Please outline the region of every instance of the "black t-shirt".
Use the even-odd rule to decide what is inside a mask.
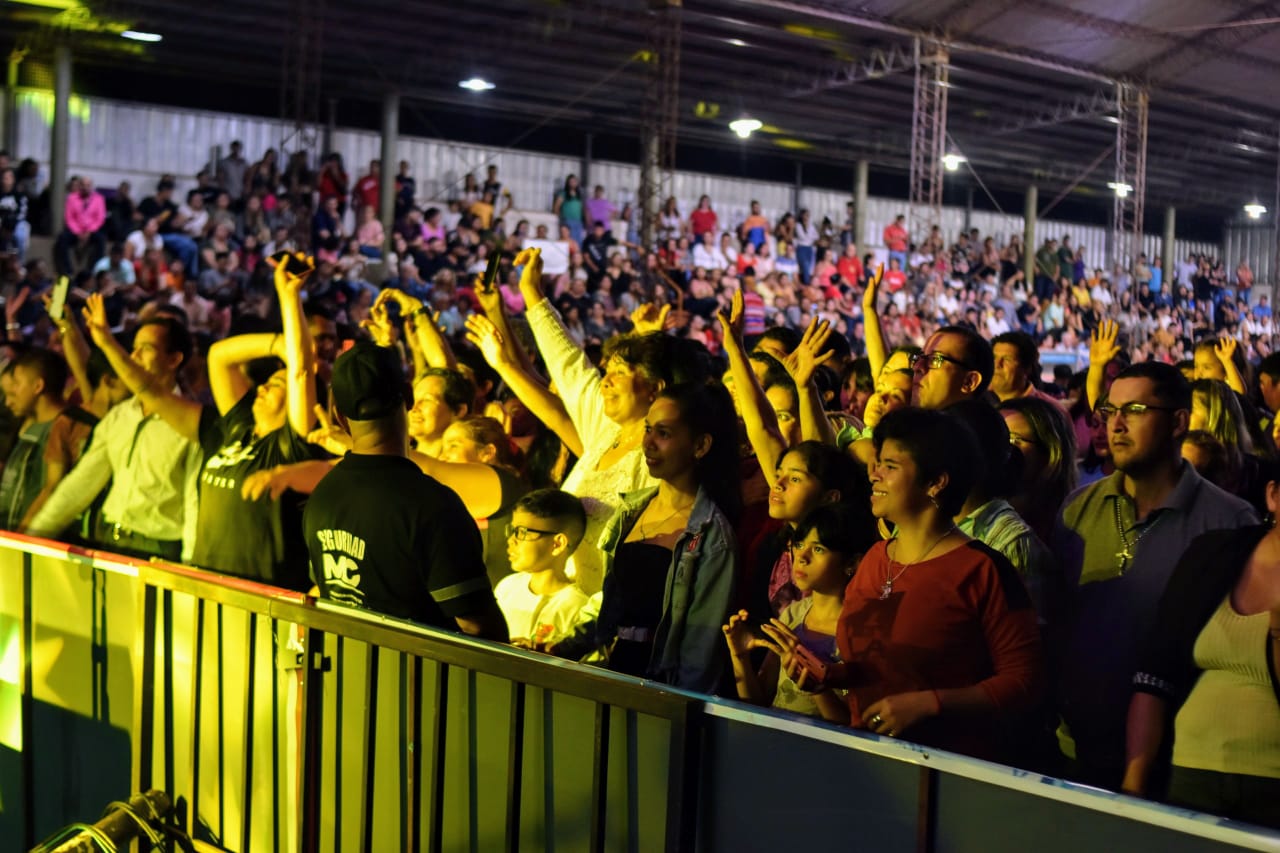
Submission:
[[[323,454],[295,432],[288,423],[260,438],[254,436],[253,404],[257,390],[251,390],[221,417],[213,407],[205,407],[201,420],[199,438],[205,461],[201,471],[198,525],[193,562],[199,566],[300,591],[309,589],[308,555],[300,526],[303,496],[288,490],[278,502],[265,498],[250,502],[241,498],[241,489],[247,475],[277,466],[317,458]]]
[[[610,233],[606,232],[598,238],[593,233],[585,238],[582,243],[582,250],[585,255],[590,258],[597,268],[596,276],[602,275],[607,265],[609,248],[616,245],[616,241]]]
[[[512,573],[507,549],[506,526],[511,521],[515,505],[529,490],[528,485],[516,474],[504,468],[493,466],[493,470],[499,479],[500,497],[500,506],[486,521],[482,531],[484,550],[484,559],[488,578],[494,587],[504,577]]]
[[[178,211],[177,205],[170,201],[161,202],[153,196],[144,199],[138,205],[138,212],[143,218],[144,223],[153,218],[159,218],[159,232],[164,233],[169,233],[173,231],[172,222]]]
[[[459,497],[404,457],[348,453],[318,485],[304,508],[304,532],[311,559],[311,571],[322,597],[441,628],[457,631],[456,617],[476,614],[495,603],[483,561],[480,532]]]

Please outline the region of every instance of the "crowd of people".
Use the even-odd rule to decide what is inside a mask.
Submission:
[[[1271,826],[1280,826],[1280,472],[1276,451],[1280,355],[1271,353],[1271,314],[1243,263],[1229,284],[1219,261],[1192,257],[1169,273],[1140,256],[1129,270],[1091,270],[1067,238],[1037,248],[1029,281],[1018,241],[908,234],[902,216],[884,228],[885,264],[858,244],[852,223],[813,222],[808,212],[723,224],[706,196],[686,217],[673,199],[661,207],[656,245],[642,245],[635,212],[569,176],[551,204],[556,227],[504,222],[514,207],[493,166],[443,206],[419,207],[409,164],[399,164],[391,239],[375,216],[383,174],[376,162],[353,184],[335,153],[313,173],[304,154],[247,164],[238,144],[177,204],[171,177],[135,206],[125,186],[108,199],[77,177],[54,245],[58,272],[70,279],[66,312],[51,304],[47,263],[25,257],[33,199],[4,161],[0,214],[6,327],[0,383],[6,404],[0,498],[6,528],[249,578],[591,665]],[[1074,351],[1086,369],[1041,375],[1044,350]],[[547,273],[550,251],[564,251],[563,271]]]

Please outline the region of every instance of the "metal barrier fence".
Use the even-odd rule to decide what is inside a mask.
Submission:
[[[1082,840],[1099,849],[1280,850],[1279,836],[916,746],[690,694],[480,641],[309,600],[300,595],[169,564],[148,563],[0,533],[0,848],[28,848],[49,832],[133,791],[156,787],[172,793],[181,825],[211,850],[591,851],[845,849],[942,851],[1077,850]]]

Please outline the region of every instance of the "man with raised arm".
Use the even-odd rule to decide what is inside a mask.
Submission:
[[[199,446],[169,425],[146,400],[136,396],[110,409],[96,426],[90,444],[72,471],[63,479],[26,528],[30,534],[57,538],[95,499],[110,482],[100,517],[87,539],[105,549],[138,556],[188,561],[194,552],[201,452]],[[177,393],[176,375],[191,353],[192,343],[188,330],[176,319],[165,316],[144,321],[135,331],[131,361],[142,377],[142,383]],[[106,315],[99,295],[94,296],[93,322],[106,329]]]

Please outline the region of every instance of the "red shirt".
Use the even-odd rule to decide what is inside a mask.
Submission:
[[[379,201],[380,183],[379,179],[371,175],[366,175],[356,183],[353,194],[361,206],[377,206]]]
[[[697,237],[707,232],[713,232],[717,229],[718,219],[717,214],[711,209],[704,210],[699,208],[694,210],[690,216],[690,223],[693,236]]]
[[[1034,708],[1044,688],[1045,674],[1036,614],[1022,580],[1007,560],[976,541],[907,568],[888,559],[887,542],[879,542],[866,554],[847,589],[837,631],[837,641],[846,678],[852,727],[863,728],[862,711],[885,697],[913,691],[982,687],[995,707],[988,715],[945,715],[928,719],[900,734],[905,739],[990,760],[1002,760],[1005,746],[1011,745],[1009,722]],[[890,596],[881,600],[882,587],[891,569],[894,579]]]
[[[890,251],[897,252],[905,252],[908,247],[908,242],[909,236],[907,230],[895,222],[887,226],[883,232],[883,239],[886,246]]]
[[[840,258],[837,265],[838,272],[845,283],[850,286],[857,286],[860,282],[864,274],[864,268],[859,258],[855,257],[850,257],[846,255]]]
[[[887,270],[883,276],[883,281],[887,287],[889,292],[897,292],[903,289],[906,283],[906,276],[904,272],[900,270]]]

